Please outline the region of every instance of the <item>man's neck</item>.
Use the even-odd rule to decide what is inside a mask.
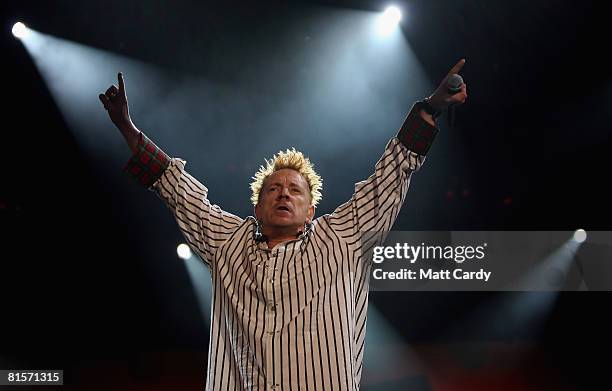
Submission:
[[[303,230],[298,228],[294,228],[289,230],[269,230],[263,229],[263,234],[266,238],[267,244],[270,249],[283,242],[296,239],[299,235],[303,233]]]

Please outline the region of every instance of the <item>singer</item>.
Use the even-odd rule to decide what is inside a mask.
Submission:
[[[211,270],[213,291],[211,323],[206,390],[359,390],[364,349],[370,263],[362,259],[360,235],[366,232],[386,232],[391,229],[406,195],[412,174],[420,168],[438,130],[435,124],[437,114],[450,106],[464,103],[467,97],[466,85],[462,84],[459,92],[451,94],[447,81],[463,67],[465,60],[461,60],[453,67],[430,97],[414,105],[396,136],[390,139],[371,177],[356,184],[353,197],[330,213],[314,219],[316,205],[321,199],[322,182],[308,158],[294,149],[279,152],[255,173],[251,186],[255,217],[241,218],[225,211],[208,200],[208,189],[185,170],[185,160],[170,158],[135,126],[130,118],[123,74],[118,75],[118,87],[112,86],[98,96],[112,121],[124,136],[133,154],[125,168],[128,173],[159,196],[171,211],[191,248]]]

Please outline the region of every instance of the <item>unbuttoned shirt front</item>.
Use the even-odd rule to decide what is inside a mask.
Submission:
[[[314,220],[310,228],[295,240],[284,242],[271,249],[256,237],[257,223],[253,216],[242,219],[209,202],[207,188],[185,171],[185,161],[169,157],[145,136],[141,135],[138,151],[124,168],[141,183],[158,194],[172,212],[186,240],[192,249],[210,269],[212,280],[212,307],[206,390],[359,390],[362,371],[371,262],[363,254],[362,235],[367,232],[388,232],[396,219],[409,187],[411,174],[420,168],[438,130],[423,120],[413,108],[397,135],[389,141],[373,173],[367,180],[357,183],[352,198],[333,211]]]

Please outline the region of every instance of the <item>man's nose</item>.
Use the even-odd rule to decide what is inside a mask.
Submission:
[[[288,198],[290,194],[289,188],[285,187],[282,187],[280,192],[278,194],[280,198],[284,197]]]

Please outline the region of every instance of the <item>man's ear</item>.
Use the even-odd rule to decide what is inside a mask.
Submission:
[[[257,220],[260,220],[260,217],[258,213],[259,209],[259,202],[256,206],[255,204],[253,211],[254,211],[254,214]]]
[[[308,223],[312,223],[313,218],[315,213],[315,206],[311,205],[308,210],[307,213],[307,221]]]

